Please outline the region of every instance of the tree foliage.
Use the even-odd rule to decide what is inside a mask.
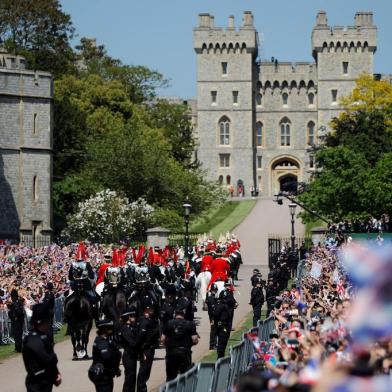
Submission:
[[[31,69],[37,69],[50,72],[57,76],[65,72],[70,72],[73,68],[74,53],[70,45],[74,32],[70,16],[62,11],[61,5],[58,0],[0,0],[0,37],[8,51],[12,53],[21,54],[25,56],[27,60],[27,66]]]
[[[347,110],[332,121],[332,131],[326,138],[325,146],[316,155],[316,162],[319,169],[307,190],[299,197],[307,206],[319,213],[328,217],[332,220],[353,219],[362,219],[370,216],[379,217],[387,212],[392,217],[392,176],[392,124],[391,120],[392,94],[392,87],[385,82],[375,81],[371,76],[363,76],[357,81],[357,85],[352,94],[341,101]],[[308,214],[302,214],[306,221],[312,219]]]

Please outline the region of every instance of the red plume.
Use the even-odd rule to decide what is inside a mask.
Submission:
[[[134,262],[135,263],[137,263],[137,259],[136,250],[133,246],[132,250],[132,254]]]
[[[149,249],[148,260],[152,265],[154,262],[154,255],[153,248],[151,247]]]
[[[85,246],[84,242],[80,242],[78,245],[78,247],[76,253],[76,259],[79,260],[86,260],[88,257],[87,251]]]
[[[136,261],[137,265],[138,263],[139,265],[142,260],[145,252],[145,245],[141,245],[139,248],[139,249]]]
[[[113,248],[112,259],[112,266],[115,267],[119,266],[119,257],[118,250],[116,247],[114,250]]]

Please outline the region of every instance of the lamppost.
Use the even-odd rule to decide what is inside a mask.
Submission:
[[[289,206],[289,208],[291,216],[291,252],[294,252],[295,250],[295,232],[294,225],[295,221],[294,220],[296,208],[297,205],[294,203],[290,203]]]
[[[185,261],[189,260],[188,259],[189,238],[189,218],[191,211],[191,204],[186,201],[183,205],[184,211],[185,231],[184,242],[185,254],[184,252]]]

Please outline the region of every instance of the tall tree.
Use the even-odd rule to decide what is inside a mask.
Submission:
[[[74,33],[74,29],[69,15],[63,12],[60,2],[57,0],[0,0],[0,37],[8,51],[25,56],[28,62],[28,67],[32,69],[38,69],[50,72],[56,76],[64,73],[73,70],[73,63],[74,55],[70,43]]]

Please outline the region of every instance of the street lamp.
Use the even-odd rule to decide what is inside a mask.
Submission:
[[[184,243],[185,252],[184,257],[185,255],[185,261],[189,260],[188,259],[189,238],[189,219],[191,211],[191,204],[187,202],[186,201],[183,205],[184,211],[185,230]]]
[[[294,225],[295,221],[294,220],[296,208],[297,205],[294,203],[290,203],[289,205],[289,209],[291,217],[291,251],[294,252],[295,250],[295,236]]]

